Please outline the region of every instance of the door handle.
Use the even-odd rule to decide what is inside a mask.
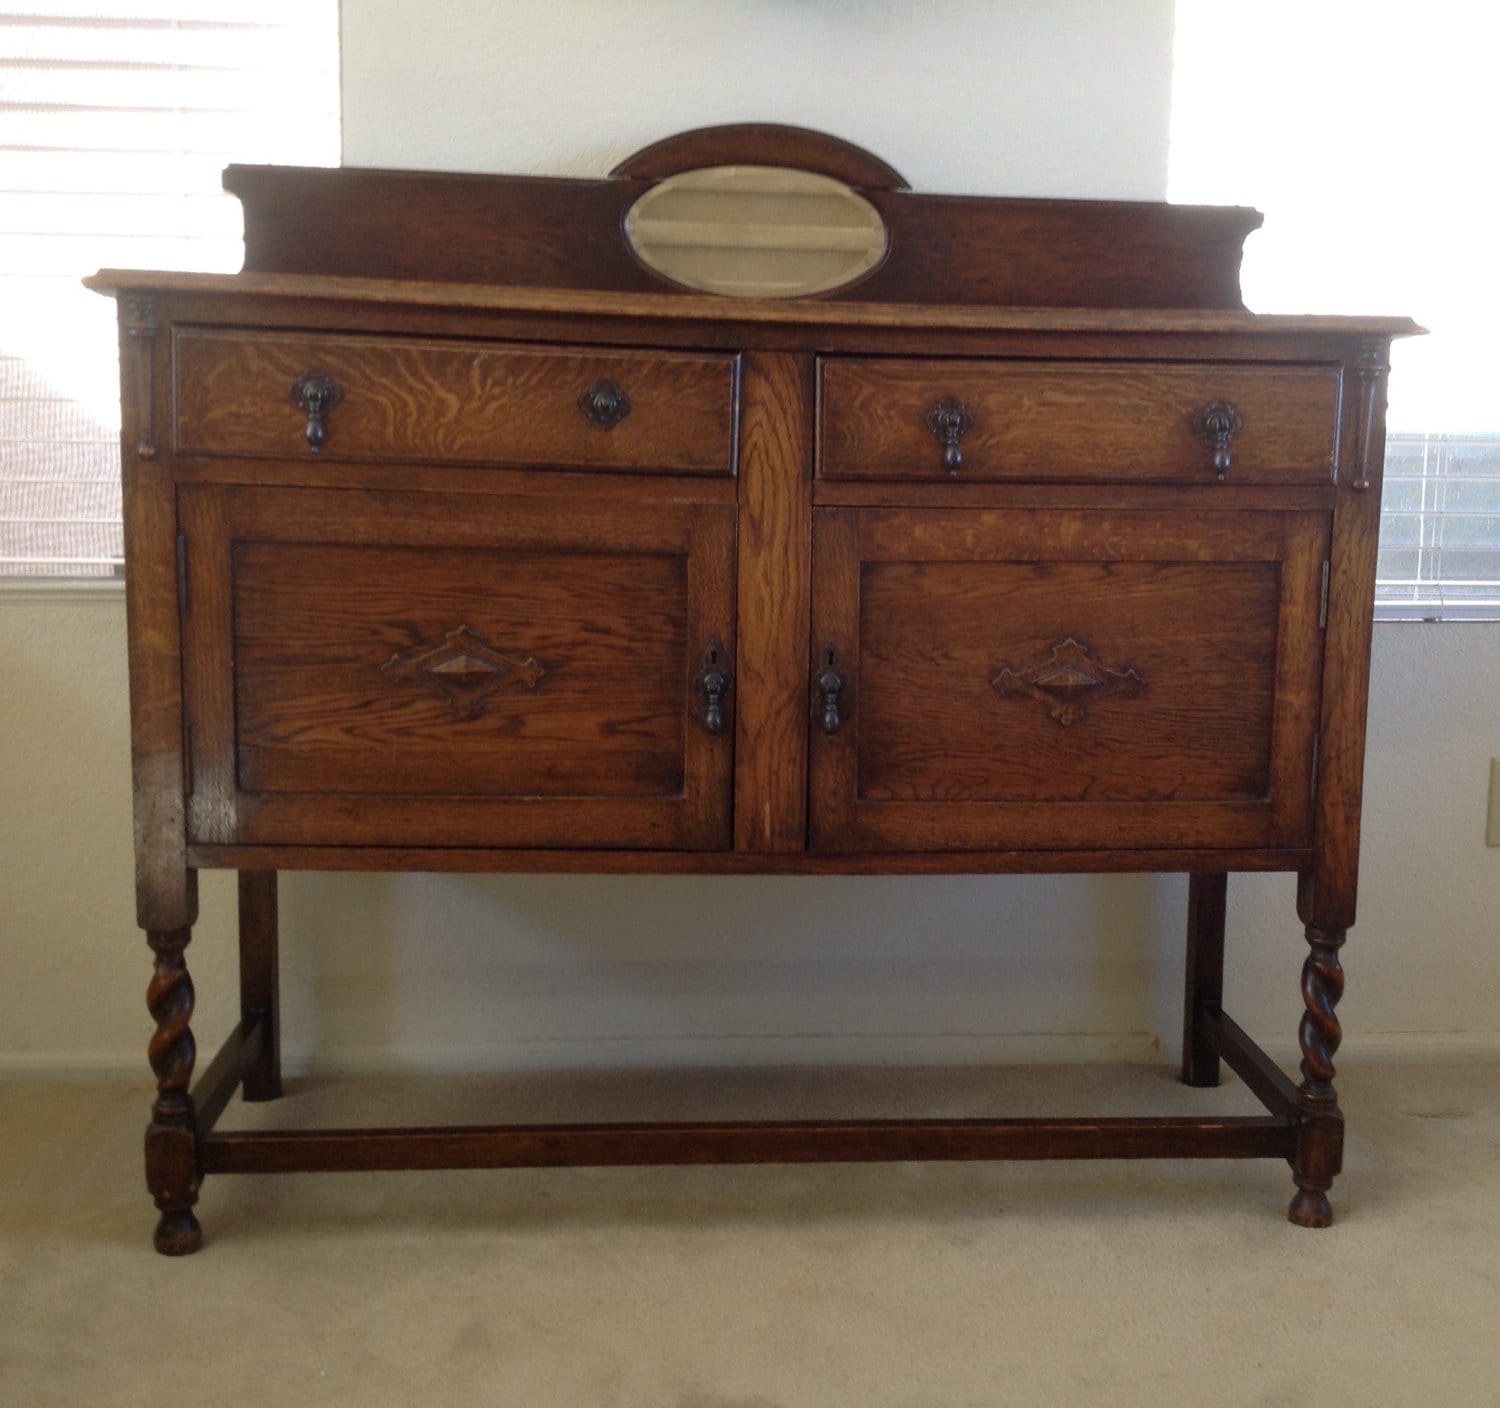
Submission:
[[[835,642],[831,639],[826,643],[820,656],[818,669],[813,681],[821,727],[830,739],[839,729],[843,721],[840,712],[840,704],[848,682],[847,676],[842,669],[842,662]]]
[[[705,730],[709,736],[717,736],[722,733],[725,721],[723,705],[732,685],[732,677],[727,665],[727,655],[720,638],[716,634],[710,640],[704,652],[700,669],[695,681],[701,704]]]

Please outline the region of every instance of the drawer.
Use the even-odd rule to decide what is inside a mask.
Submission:
[[[610,471],[726,475],[734,473],[738,357],[733,354],[696,354],[623,349],[554,348],[422,339],[285,334],[179,329],[174,339],[175,443],[178,452],[234,456],[308,456],[332,460],[465,463]]]
[[[1086,481],[1312,483],[1329,481],[1335,461],[1341,372],[1333,365],[992,360],[882,359],[824,359],[819,366],[819,475],[831,479],[994,480],[1038,478]],[[1231,432],[1216,446],[1207,420]]]

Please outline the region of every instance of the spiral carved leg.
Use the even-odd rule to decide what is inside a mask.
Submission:
[[[1338,953],[1345,940],[1345,930],[1307,926],[1310,951],[1302,970],[1302,990],[1306,1010],[1299,1026],[1302,1080],[1298,1094],[1301,1113],[1293,1172],[1298,1191],[1290,1205],[1287,1218],[1297,1225],[1316,1228],[1331,1226],[1334,1218],[1327,1194],[1342,1164],[1343,1118],[1333,1083],[1335,1072],[1333,1060],[1343,1033],[1334,1011],[1343,992],[1344,979]]]
[[[202,1244],[202,1230],[192,1210],[197,1200],[200,1179],[195,1112],[189,1089],[196,1053],[190,1022],[194,1007],[194,991],[183,954],[192,932],[187,928],[146,935],[156,960],[147,995],[147,1007],[157,1026],[147,1049],[158,1091],[145,1137],[147,1185],[161,1214],[154,1236],[155,1250],[166,1255],[184,1255],[197,1251]]]

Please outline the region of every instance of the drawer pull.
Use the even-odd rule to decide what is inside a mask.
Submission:
[[[327,374],[310,370],[290,386],[289,397],[292,403],[308,417],[304,435],[311,452],[316,454],[326,439],[327,430],[325,418],[329,410],[343,398],[343,389]]]
[[[1234,405],[1226,401],[1215,401],[1205,405],[1196,412],[1192,421],[1192,430],[1207,442],[1214,452],[1212,462],[1219,481],[1223,482],[1232,462],[1229,447],[1230,441],[1242,429],[1242,421]]]
[[[815,687],[821,726],[826,735],[831,738],[841,727],[840,701],[847,686],[847,677],[842,670],[842,662],[834,640],[830,639],[826,644],[820,658],[818,672],[815,678]]]
[[[943,464],[950,475],[956,475],[964,459],[958,443],[973,425],[973,418],[962,401],[952,396],[946,396],[935,402],[928,412],[926,421],[933,434],[944,447]]]
[[[732,677],[727,664],[727,657],[720,637],[712,636],[702,658],[702,665],[695,682],[702,705],[705,732],[712,737],[722,734],[725,722],[723,705],[732,685]]]
[[[1127,698],[1138,696],[1148,688],[1146,682],[1133,667],[1118,671],[1101,665],[1093,656],[1088,646],[1070,637],[1053,647],[1047,659],[1020,671],[1005,665],[990,677],[990,685],[1003,697],[1026,697],[1044,705],[1052,719],[1065,727],[1084,718],[1092,704],[1108,697]]]
[[[580,394],[577,404],[588,421],[597,428],[607,430],[613,428],[630,413],[631,407],[630,399],[621,386],[613,380],[605,379],[595,382]]]

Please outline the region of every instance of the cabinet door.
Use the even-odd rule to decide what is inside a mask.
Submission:
[[[719,506],[574,503],[567,499],[196,486],[179,491],[185,550],[184,651],[191,748],[190,839],[203,844],[714,848],[728,841],[733,732],[727,695],[713,718],[701,676],[709,648],[726,670],[733,650],[733,509]]]
[[[1307,512],[1204,513],[820,509],[814,520],[813,670],[843,676],[836,732],[826,731],[825,700],[814,703],[811,816],[813,845],[820,852],[1308,846],[1322,650],[1320,599],[1328,528],[1326,515]]]

